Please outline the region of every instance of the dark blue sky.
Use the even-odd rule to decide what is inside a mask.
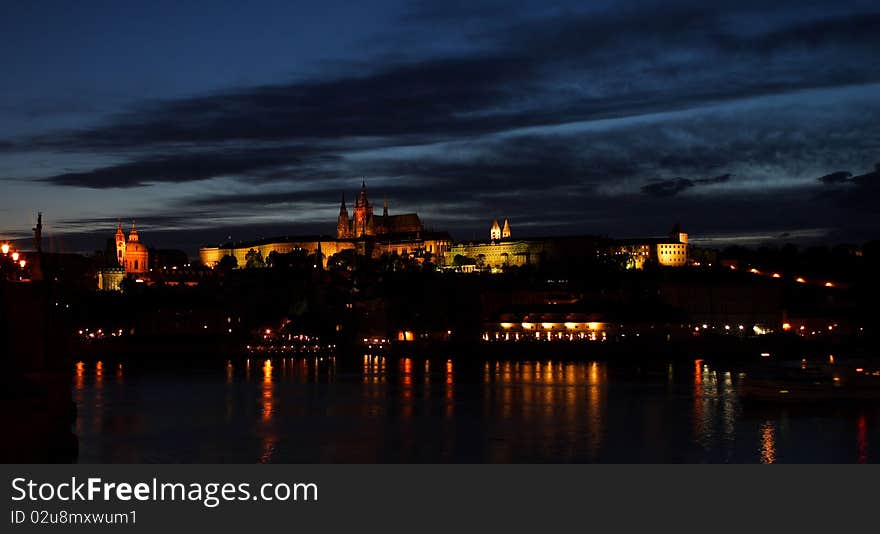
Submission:
[[[880,7],[874,2],[574,2],[551,5],[546,2],[190,2],[20,3],[6,5],[0,23],[0,188],[0,239],[25,234],[40,209],[56,249],[87,250],[102,246],[118,218],[136,218],[143,237],[154,246],[194,249],[200,244],[281,234],[333,232],[341,192],[352,198],[364,175],[376,204],[387,193],[393,211],[418,211],[428,226],[450,230],[456,238],[484,237],[492,218],[510,217],[515,234],[590,233],[625,236],[662,234],[678,221],[701,243],[857,242],[879,237],[880,89]]]

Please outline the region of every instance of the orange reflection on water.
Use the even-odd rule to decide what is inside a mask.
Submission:
[[[604,377],[597,362],[594,361],[589,364],[587,375],[588,390],[587,405],[587,421],[589,428],[588,449],[592,458],[596,458],[601,448],[603,429],[603,413],[601,404],[602,384]]]
[[[76,391],[81,392],[84,388],[84,364],[81,360],[75,364],[75,382],[74,386]]]
[[[103,411],[104,407],[103,384],[104,375],[103,370],[103,363],[99,360],[95,366],[94,393],[94,415],[92,423],[92,427],[97,431],[101,430],[103,426]]]
[[[775,438],[775,429],[772,422],[768,420],[764,422],[761,428],[760,462],[763,464],[770,464],[775,463],[776,459]]]
[[[868,447],[867,424],[865,413],[860,413],[857,423],[857,433],[858,463],[867,463],[868,459]]]
[[[81,360],[75,363],[74,400],[78,408],[78,411],[81,410],[85,402],[85,365]],[[75,433],[82,436],[83,430],[82,426],[83,422],[82,413],[78,412],[75,422]]]
[[[382,356],[364,355],[363,373],[362,380],[363,384],[378,384],[385,383],[386,368],[385,357]]]
[[[272,369],[273,371],[271,360],[268,359],[264,361],[263,370],[262,404],[262,418],[265,423],[271,420],[273,413],[273,397],[274,391],[272,375]]]
[[[258,463],[272,463],[275,450],[275,446],[277,441],[277,437],[272,434],[267,434],[263,439],[262,447],[263,446],[262,452],[258,460]]]
[[[99,389],[103,387],[103,364],[100,360],[96,363],[95,374],[95,389]]]
[[[444,397],[445,401],[445,416],[450,417],[454,414],[454,388],[453,365],[452,359],[446,361],[445,393]]]
[[[402,387],[402,415],[404,418],[408,418],[412,417],[414,409],[413,394],[412,358],[404,358],[401,363],[402,371],[401,379]]]

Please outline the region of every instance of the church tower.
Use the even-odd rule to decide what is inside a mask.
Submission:
[[[116,250],[116,254],[117,264],[121,267],[125,265],[125,252],[126,240],[124,232],[121,223],[121,218],[118,223],[117,231],[115,237]]]
[[[343,193],[338,219],[337,230],[337,238],[342,239],[351,238],[351,229],[349,217]]]
[[[362,188],[359,196],[356,201],[354,209],[353,232],[352,238],[358,238],[364,235],[367,231],[368,224],[373,214],[373,210],[367,198],[365,184],[365,179],[362,183]]]
[[[511,237],[511,231],[508,218],[507,220],[506,218],[504,221],[503,227],[501,231],[501,238],[503,239],[507,239]]]
[[[490,229],[490,240],[497,240],[501,238],[501,228],[499,223],[497,219],[494,219],[492,225]]]

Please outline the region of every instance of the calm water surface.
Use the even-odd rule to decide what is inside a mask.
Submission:
[[[301,358],[240,360],[194,369],[185,365],[145,369],[122,363],[76,363],[73,393],[80,414],[76,424],[81,462],[174,462],[197,463],[228,462],[672,462],[876,462],[880,457],[880,410],[875,406],[810,407],[741,405],[736,393],[740,377],[738,370],[712,367],[700,361],[685,363],[633,363],[537,361],[527,362],[478,361],[414,358],[365,357],[357,360]]]

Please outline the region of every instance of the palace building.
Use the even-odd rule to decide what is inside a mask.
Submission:
[[[235,257],[238,266],[244,266],[251,251],[258,253],[265,259],[273,252],[286,254],[300,249],[310,255],[320,254],[324,267],[330,257],[345,250],[353,250],[358,254],[377,258],[383,254],[411,255],[422,258],[429,254],[433,261],[441,264],[446,252],[451,245],[451,238],[447,232],[427,231],[417,213],[389,214],[389,205],[386,198],[381,215],[375,215],[367,194],[366,182],[362,180],[362,186],[350,214],[343,196],[338,217],[335,236],[286,236],[256,241],[228,243],[213,247],[202,247],[199,251],[200,259],[205,266],[213,267],[225,256]]]
[[[644,269],[649,261],[665,267],[680,267],[687,264],[688,235],[677,224],[667,238],[612,239],[596,236],[563,236],[513,239],[508,218],[504,220],[503,227],[496,218],[490,226],[488,241],[459,242],[450,247],[445,257],[445,267],[467,272],[488,270],[497,271],[508,267],[560,265],[591,261],[603,258],[612,259],[627,269]]]

